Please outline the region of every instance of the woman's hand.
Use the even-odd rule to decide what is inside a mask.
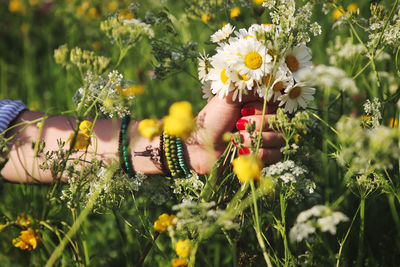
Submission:
[[[255,122],[256,127],[256,131],[259,131],[262,118],[263,99],[253,96],[248,96],[243,99],[243,102],[231,101],[232,97],[229,95],[221,99],[217,96],[212,98],[209,102],[200,112],[197,117],[198,128],[186,142],[187,151],[189,156],[188,161],[190,168],[201,174],[208,173],[211,169],[219,156],[223,153],[227,145],[222,136],[227,132],[231,132],[236,128],[243,137],[243,143],[242,147],[239,151],[240,154],[245,154],[250,152],[251,142],[248,132],[244,129],[246,122]],[[259,157],[267,164],[271,164],[280,160],[282,156],[279,148],[284,144],[284,140],[279,134],[272,131],[268,128],[267,118],[273,114],[276,110],[276,105],[268,105],[267,112],[271,115],[266,115],[262,135],[262,144],[258,153]]]

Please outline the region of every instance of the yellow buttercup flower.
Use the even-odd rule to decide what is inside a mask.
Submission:
[[[100,12],[97,8],[93,7],[89,9],[88,12],[88,16],[92,19],[96,19],[100,17]]]
[[[195,127],[195,124],[192,111],[192,107],[190,103],[186,101],[177,102],[172,105],[169,110],[169,115],[165,117],[163,121],[164,123],[164,131],[169,135],[178,136],[184,140],[188,138]]]
[[[169,226],[171,226],[175,225],[174,223],[174,219],[177,217],[174,215],[169,215],[165,213],[163,213],[163,214],[159,216],[158,220],[155,221],[153,226],[155,230],[159,232],[160,233],[166,232]]]
[[[92,128],[93,123],[87,120],[85,120],[80,123],[79,128],[83,133],[84,134],[87,136],[89,136]]]
[[[343,15],[344,11],[342,7],[339,7],[339,9],[336,9],[334,10],[332,15],[335,20],[339,19],[342,15]]]
[[[254,3],[258,5],[260,5],[265,1],[263,0],[253,0]]]
[[[210,22],[211,17],[208,15],[204,13],[201,15],[201,21],[202,19],[203,23],[208,24],[209,20]]]
[[[139,123],[138,130],[141,135],[148,138],[151,141],[156,137],[160,135],[162,130],[162,126],[158,121],[157,119],[144,119]]]
[[[243,155],[234,159],[232,163],[233,165],[233,171],[237,176],[240,182],[244,183],[248,182],[252,180],[260,180],[261,174],[262,165],[261,161],[256,158],[252,155]]]
[[[185,258],[189,256],[190,255],[191,241],[188,239],[184,240],[179,240],[176,244],[175,250],[176,250],[177,255],[181,258]]]
[[[232,19],[237,18],[240,14],[240,9],[238,7],[234,7],[230,12],[230,18]]]
[[[91,144],[90,137],[85,134],[81,132],[78,132],[75,142],[73,149],[84,150]],[[71,146],[72,141],[74,137],[74,133],[71,133],[71,134],[67,140]]]
[[[352,12],[352,11],[356,11],[358,8],[358,6],[354,3],[352,3],[347,6],[347,11]]]
[[[0,224],[0,234],[7,226],[8,225],[4,225]]]
[[[116,1],[110,1],[112,2],[108,3],[108,10],[112,12],[116,11],[118,7],[118,2]]]
[[[19,237],[15,238],[12,242],[15,247],[19,247],[22,250],[27,250],[36,249],[38,242],[40,239],[40,235],[38,234],[38,230],[34,231],[30,228],[26,230],[21,231],[21,233]]]
[[[22,4],[21,6],[21,1],[19,0],[11,0],[9,3],[9,11],[13,13],[19,12],[21,10]]]
[[[180,258],[176,258],[171,261],[173,262],[171,262],[173,267],[184,267],[188,265],[188,262],[184,259]]]

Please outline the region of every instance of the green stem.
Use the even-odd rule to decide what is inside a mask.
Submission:
[[[258,242],[263,252],[263,255],[266,263],[268,267],[272,267],[272,265],[268,254],[266,250],[266,248],[263,237],[262,238],[260,223],[258,214],[257,201],[256,195],[255,192],[256,192],[253,179],[250,183],[250,184],[252,192],[253,206],[254,206],[255,226],[256,234]]]
[[[365,220],[365,196],[363,195],[361,196],[360,207],[360,223],[359,240],[358,247],[357,266],[359,267],[363,266],[363,256],[364,244],[364,240]]]
[[[286,233],[286,221],[285,216],[287,205],[287,203],[286,203],[284,194],[281,190],[280,195],[280,205],[281,219],[282,229],[280,232],[282,236],[282,238],[284,242],[284,246],[285,262],[285,266],[289,266],[289,261],[291,257],[290,249],[289,248]]]
[[[343,240],[340,242],[340,246],[337,258],[336,267],[339,267],[340,265],[340,260],[343,248],[349,234],[356,218],[358,213],[360,209],[360,206],[359,206],[354,216],[353,217],[352,221]]]

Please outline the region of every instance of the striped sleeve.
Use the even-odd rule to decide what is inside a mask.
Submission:
[[[11,121],[18,116],[19,113],[27,108],[23,103],[23,102],[19,100],[15,101],[4,99],[5,100],[0,100],[0,133],[7,129],[8,126]]]

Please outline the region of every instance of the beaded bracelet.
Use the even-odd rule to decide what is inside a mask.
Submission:
[[[129,143],[129,138],[127,138],[127,133],[129,126],[130,120],[130,116],[126,115],[122,118],[121,127],[121,128],[119,136],[119,147],[118,152],[119,150],[120,161],[121,167],[129,176],[133,178],[135,175],[135,173],[133,169],[131,157],[131,153],[128,151]]]
[[[186,179],[187,178],[190,176],[190,172],[188,168],[186,166],[184,160],[183,153],[183,149],[181,141],[182,140],[178,137],[176,137],[177,153],[178,157],[179,165],[183,171],[185,175]]]
[[[160,156],[161,168],[164,174],[170,174],[170,171],[169,173],[168,169],[165,164],[165,159],[164,142],[164,133],[162,133],[160,137]]]
[[[185,177],[189,177],[190,173],[184,162],[183,154],[183,150],[182,146],[181,139],[178,137],[171,136],[165,133],[164,134],[164,146],[165,156],[167,161],[168,167],[172,176],[172,177],[176,177],[184,175]]]

